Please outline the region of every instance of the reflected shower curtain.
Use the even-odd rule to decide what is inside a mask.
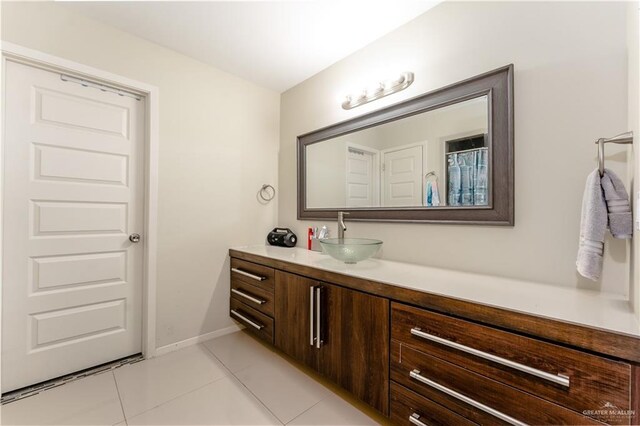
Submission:
[[[447,195],[448,205],[453,206],[482,206],[488,204],[488,149],[485,147],[456,152],[446,154],[448,167],[447,176]]]

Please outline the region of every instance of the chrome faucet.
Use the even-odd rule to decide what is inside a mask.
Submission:
[[[338,238],[340,239],[344,239],[344,233],[347,229],[347,228],[344,221],[344,215],[348,215],[350,213],[346,212],[339,211],[338,214]]]

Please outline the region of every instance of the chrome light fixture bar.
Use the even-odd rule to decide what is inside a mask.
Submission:
[[[414,81],[414,74],[411,72],[403,72],[397,79],[387,82],[381,82],[373,89],[363,91],[356,95],[347,95],[342,105],[343,109],[348,110],[365,104],[403,90],[410,86]]]

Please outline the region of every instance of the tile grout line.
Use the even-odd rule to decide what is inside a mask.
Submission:
[[[174,401],[182,397],[190,394],[202,389],[203,388],[227,377],[225,376],[205,384],[189,391],[185,393],[174,397],[170,399],[143,411],[135,414],[129,418],[132,419],[148,412],[169,403]]]
[[[125,416],[125,420],[130,420],[152,410],[174,401],[184,396],[188,395],[197,391],[216,382],[228,377],[229,376],[224,376],[202,385],[185,393],[179,395],[165,401],[159,404],[149,408],[130,417]]]
[[[128,425],[128,421],[145,413],[152,410],[174,401],[177,399],[195,392],[211,384],[226,378],[234,379],[254,397],[281,425],[285,426],[290,424],[304,414],[332,396],[341,397],[303,370],[298,370],[303,374],[321,386],[329,392],[315,403],[298,414],[286,423],[275,414],[260,397],[253,392],[210,348],[203,343],[199,343],[194,346],[200,346],[220,364],[227,373],[221,377],[211,381],[187,392],[176,396],[170,399],[134,415],[130,417],[126,417],[122,400],[114,371],[111,371],[114,381],[120,402],[125,424]],[[253,364],[238,370],[239,373],[252,366]],[[270,351],[275,355],[282,358],[276,351]],[[289,367],[296,368],[293,365]]]
[[[317,402],[310,407],[305,410],[301,413],[285,424],[285,426],[290,424],[301,416],[309,411],[319,404],[327,400],[333,396],[338,398],[344,400],[342,397],[329,388],[319,381],[314,377],[308,374],[304,370],[299,370],[303,374],[304,374],[315,382],[317,383],[329,392]],[[346,404],[352,405],[348,401],[344,401],[348,403]],[[357,407],[353,407],[359,411]]]
[[[285,426],[290,424],[303,415],[312,409],[325,400],[324,398],[322,399],[296,416],[287,423],[286,422]]]
[[[225,365],[223,361],[216,356],[215,353],[203,343],[204,346],[217,358],[225,367],[255,398],[285,426],[289,424],[321,402],[325,401],[327,399],[332,395],[340,397],[337,394],[304,371],[292,365],[289,366],[295,369],[328,391],[328,394],[323,397],[311,406],[304,410],[286,423],[271,411],[265,402],[252,392],[238,376]],[[285,359],[276,352],[270,349],[273,354],[278,357],[289,363],[288,360]],[[237,371],[239,373],[251,367],[253,365],[249,365]]]
[[[231,373],[233,377],[240,384],[269,412],[278,422],[284,426],[285,425],[284,421],[273,412],[261,398],[257,395],[234,373],[229,370]]]
[[[294,369],[310,379],[326,390],[327,394],[312,405],[286,423],[281,420],[278,416],[274,415],[285,426],[289,424],[302,415],[320,403],[326,400],[332,396],[335,396],[342,399],[341,397],[315,378],[302,369],[299,368],[294,365],[290,364],[289,360],[283,357],[276,351],[270,349],[273,354],[286,362],[287,362],[288,367]],[[246,389],[253,395],[271,412],[267,405],[245,385],[243,381],[233,372],[229,370]],[[251,367],[253,365],[249,365],[237,371],[239,373]]]
[[[120,404],[121,410],[125,424],[125,425],[129,425],[128,424],[124,410],[124,408],[117,381],[115,377],[115,374],[113,370],[111,372],[114,383]]]
[[[159,404],[144,410],[129,417],[127,417],[123,408],[123,413],[125,417],[125,420],[128,426],[128,420],[132,419],[159,407],[175,400],[182,397],[197,391],[211,384],[228,377],[227,375],[223,375],[223,376],[213,380],[195,388],[167,400]],[[225,369],[227,369],[222,362],[220,362]],[[199,343],[193,346],[202,345]],[[178,351],[173,351],[170,353],[174,353]],[[207,347],[207,352],[211,352],[208,349]],[[115,380],[115,373],[114,378]],[[117,380],[116,385],[117,387]]]
[[[290,367],[295,369],[322,387],[327,390],[327,394],[315,403],[287,422],[282,421],[277,415],[271,411],[264,401],[263,401],[247,387],[241,379],[232,371],[224,363],[210,348],[203,343],[202,344],[238,381],[244,387],[270,412],[285,426],[290,424],[298,418],[322,402],[326,401],[333,396],[344,401],[358,411],[365,415],[366,417],[371,418],[369,415],[363,412],[348,401],[346,401],[341,396],[309,374],[307,372],[292,365]],[[272,353],[288,362],[288,360],[279,355],[277,351],[270,350]],[[252,364],[238,370],[237,373],[241,372],[252,366]]]
[[[237,381],[239,383],[268,411],[274,418],[283,425],[287,425],[268,407],[264,401],[263,401],[247,387],[245,383],[230,369],[226,365],[221,359],[216,356],[211,349],[206,346],[207,345],[202,344],[223,366]],[[244,369],[238,370],[243,372]]]
[[[290,421],[283,426],[289,425],[297,419],[321,403],[329,399],[332,395],[343,401],[351,407],[361,413],[366,417],[378,424],[378,422],[372,419],[369,415],[365,413],[357,407],[356,407],[348,401],[343,398],[338,394],[334,392],[327,388],[330,393],[327,397],[323,398],[315,404],[304,411],[295,417]]]

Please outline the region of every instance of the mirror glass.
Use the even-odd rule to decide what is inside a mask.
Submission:
[[[490,198],[490,171],[489,106],[488,97],[485,95],[450,105],[307,145],[305,159],[306,207],[311,209],[346,208],[458,207],[463,208],[488,206]]]

